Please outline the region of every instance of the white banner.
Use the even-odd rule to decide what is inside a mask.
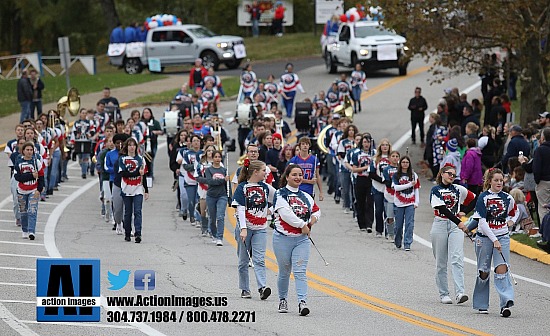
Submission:
[[[272,0],[258,0],[257,2],[260,7],[262,11],[259,24],[261,26],[271,26],[272,21],[274,16],[275,8],[275,3],[278,1]],[[252,6],[252,0],[241,0],[237,8],[238,26],[252,26],[250,15],[247,10]],[[293,12],[293,3],[288,1],[282,1],[283,7],[286,8],[283,21],[283,26],[292,26],[294,13]]]
[[[397,57],[397,49],[395,44],[389,44],[385,45],[378,45],[377,48],[377,59],[380,61],[395,60],[399,59]]]
[[[316,0],[316,4],[315,23],[318,24],[325,24],[335,14],[339,16],[344,13],[344,0]]]

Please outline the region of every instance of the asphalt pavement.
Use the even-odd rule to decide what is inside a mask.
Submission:
[[[325,193],[325,200],[319,203],[322,213],[321,221],[313,228],[312,237],[329,265],[325,264],[312,246],[308,267],[310,316],[298,317],[293,280],[289,289],[289,314],[277,313],[277,269],[269,233],[266,265],[268,284],[273,290],[272,297],[260,302],[252,270],[251,275],[252,300],[241,299],[239,294],[235,242],[231,235],[236,221],[228,210],[223,247],[217,247],[201,235],[199,230],[177,216],[175,194],[171,191],[172,179],[164,146],[157,154],[155,184],[144,207],[143,243],[125,243],[101,218],[97,183],[91,179],[83,180],[79,177],[79,167],[73,162],[70,168],[70,177],[48,201],[39,204],[38,240],[32,242],[21,239],[11,213],[7,174],[0,175],[0,279],[0,335],[169,335],[223,333],[230,335],[413,335],[458,334],[489,335],[542,333],[550,308],[550,270],[548,266],[517,255],[510,256],[511,268],[518,282],[512,318],[504,319],[498,316],[498,297],[492,285],[490,315],[478,315],[472,310],[471,299],[464,305],[440,305],[434,277],[435,265],[429,242],[429,233],[433,215],[427,199],[432,184],[422,177],[421,202],[415,216],[415,241],[410,252],[396,249],[389,241],[359,231],[355,221]],[[156,275],[156,289],[146,294],[211,297],[222,296],[227,298],[227,307],[141,307],[140,310],[172,310],[186,314],[243,311],[254,312],[256,322],[107,323],[109,311],[138,309],[119,306],[102,309],[101,323],[35,324],[35,260],[37,256],[101,259],[101,295],[106,296],[134,296],[140,293],[130,284],[118,292],[108,290],[107,271],[152,269]],[[368,79],[369,91],[363,95],[363,112],[355,116],[354,122],[361,131],[369,131],[377,141],[385,136],[403,153],[408,150],[414,165],[422,157],[420,147],[411,145],[407,132],[410,127],[406,106],[416,86],[421,86],[431,111],[445,88],[453,86],[471,90],[470,100],[480,94],[475,76],[465,75],[430,86],[426,63],[417,60],[411,63],[408,76],[400,77],[390,69]],[[320,59],[315,65],[296,69],[307,93],[298,98],[311,97],[320,90],[325,90],[336,75],[327,75]],[[466,262],[465,267],[466,292],[471,298],[476,275],[472,242],[465,239]],[[234,102],[224,102],[220,109],[226,118],[231,116]],[[230,170],[235,171],[237,154],[233,153],[230,159]],[[236,136],[235,125],[227,125],[229,133]],[[163,108],[155,107],[154,113],[159,116]],[[0,165],[5,165],[6,157],[0,157]]]

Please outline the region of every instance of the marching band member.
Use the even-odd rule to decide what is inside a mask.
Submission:
[[[250,161],[254,161],[259,159],[259,148],[258,146],[253,144],[249,144],[247,147],[246,151],[247,157]],[[270,170],[269,171],[266,166],[266,178],[264,182],[268,184],[272,185],[274,179],[273,175]],[[236,172],[231,182],[234,186],[238,185],[238,178],[240,175],[242,167],[239,167]]]
[[[390,242],[394,242],[394,224],[395,220],[394,207],[394,199],[395,191],[392,186],[392,180],[393,176],[397,171],[400,158],[400,153],[394,150],[390,152],[389,161],[389,165],[387,165],[383,172],[383,180],[385,187],[384,191],[385,205],[386,219],[385,232],[385,238],[390,240]]]
[[[327,105],[330,110],[331,111],[335,109],[336,107],[340,105],[340,96],[338,88],[338,81],[334,81],[331,85],[326,94],[326,99]]]
[[[339,95],[339,100],[341,104],[344,101],[345,97],[350,97],[351,90],[351,86],[349,82],[348,81],[346,73],[342,73],[341,75],[341,79],[337,83]]]
[[[121,178],[121,192],[124,204],[124,221],[125,241],[131,241],[132,221],[132,215],[133,213],[135,243],[140,243],[142,240],[142,209],[143,201],[148,199],[148,190],[146,182],[143,177],[146,172],[146,166],[143,157],[138,154],[138,144],[135,139],[129,138],[124,142],[118,162],[118,167]]]
[[[113,218],[115,223],[112,230],[116,230],[117,235],[123,235],[123,230],[122,226],[123,218],[123,201],[121,189],[121,180],[122,178],[119,171],[119,160],[120,152],[124,143],[128,139],[128,135],[124,134],[116,134],[113,138],[115,148],[107,153],[105,157],[104,171],[109,173],[109,181],[112,188],[111,192],[112,198]]]
[[[188,87],[192,89],[194,92],[198,89],[200,90],[202,79],[209,74],[208,73],[207,69],[202,65],[202,59],[200,58],[195,59],[195,60],[193,69],[190,71],[189,78],[189,82]]]
[[[190,136],[190,148],[181,148],[178,153],[176,159],[177,163],[180,165],[179,172],[179,181],[181,202],[180,215],[184,220],[187,220],[188,212],[190,216],[190,224],[195,226],[195,218],[194,213],[196,204],[197,192],[197,181],[194,175],[196,169],[197,155],[201,147],[201,138],[195,134]]]
[[[239,176],[239,184],[236,189],[233,198],[232,205],[236,208],[238,224],[235,229],[235,238],[238,243],[238,250],[237,252],[239,260],[238,268],[239,274],[239,286],[242,298],[251,298],[249,283],[249,275],[248,266],[250,257],[254,266],[254,270],[261,300],[265,300],[271,295],[271,289],[266,286],[265,252],[266,252],[267,234],[266,230],[268,217],[271,212],[268,209],[273,202],[273,198],[275,191],[273,187],[263,182],[266,176],[266,165],[261,161],[256,160],[252,161],[245,159],[244,164]]]
[[[483,192],[478,196],[474,218],[479,218],[479,225],[475,240],[478,274],[473,295],[473,308],[478,310],[482,314],[487,314],[489,305],[489,278],[492,259],[494,270],[494,279],[495,287],[500,298],[500,315],[508,318],[511,314],[510,308],[514,305],[514,288],[509,277],[510,246],[509,227],[513,225],[519,216],[519,212],[512,196],[502,190],[504,182],[504,175],[500,169],[490,168],[485,172]]]
[[[277,190],[274,197],[275,227],[273,234],[273,248],[277,261],[279,270],[277,283],[279,299],[278,312],[283,313],[288,313],[288,304],[287,300],[290,274],[292,270],[295,280],[297,297],[299,304],[298,311],[301,316],[309,315],[310,311],[307,305],[307,278],[306,273],[310,250],[309,234],[314,224],[319,220],[321,213],[319,208],[311,196],[299,189],[303,179],[302,168],[295,164],[288,164],[281,179],[281,189]]]
[[[77,141],[90,141],[91,143],[91,138],[94,136],[95,132],[89,120],[86,119],[87,113],[86,109],[81,109],[80,114],[80,119],[75,121],[72,128],[69,142],[74,146]],[[87,173],[89,169],[91,154],[90,152],[87,153],[83,152],[78,154],[79,162],[81,169],[81,175],[83,179],[86,179]]]
[[[413,171],[411,161],[408,156],[402,156],[399,162],[397,171],[392,178],[392,186],[395,191],[394,197],[395,215],[395,239],[394,243],[397,248],[401,248],[402,239],[405,251],[410,251],[410,246],[413,241],[414,219],[415,210],[419,204],[419,194],[420,182],[417,174]],[[403,225],[404,227],[404,236],[403,233]]]
[[[340,162],[337,176],[340,180],[340,186],[342,187],[341,194],[343,201],[344,210],[347,215],[352,205],[352,197],[351,190],[352,186],[351,179],[351,170],[344,164],[344,160],[348,152],[352,149],[356,147],[355,139],[358,134],[358,128],[354,125],[348,125],[345,129],[340,141],[338,143],[338,147],[336,151],[337,158]]]
[[[277,104],[279,100],[278,94],[279,90],[277,83],[275,83],[275,77],[272,73],[268,77],[268,81],[264,83],[264,93],[266,97],[265,103],[268,105],[270,110],[275,102],[276,105]]]
[[[206,183],[202,183],[198,181],[198,187],[197,191],[199,198],[199,207],[201,219],[201,224],[197,223],[196,226],[200,226],[202,230],[202,236],[207,236],[209,230],[208,223],[209,220],[207,216],[206,198],[208,186]],[[208,167],[212,166],[213,160],[213,154],[215,150],[215,145],[205,145],[202,155],[197,165],[195,173],[195,178],[201,177],[205,178],[205,172]]]
[[[299,78],[297,74],[293,73],[293,67],[292,63],[288,63],[284,74],[280,78],[279,90],[283,98],[283,103],[285,107],[287,117],[290,118],[292,117],[293,107],[297,88],[303,95],[305,92],[300,82]]]
[[[385,212],[384,201],[384,196],[385,184],[379,181],[373,180],[373,184],[372,191],[375,208],[376,236],[377,237],[381,238],[384,232],[384,217],[389,215]],[[376,173],[383,181],[383,173],[385,169],[390,163],[389,157],[392,150],[391,145],[388,139],[384,138],[380,140],[374,159]]]
[[[22,124],[18,124],[15,128],[15,138],[7,142],[4,151],[9,158],[8,162],[8,166],[10,169],[10,187],[12,196],[13,210],[14,216],[16,220],[16,225],[21,226],[20,218],[19,205],[17,199],[17,181],[14,177],[15,171],[14,163],[15,165],[15,160],[11,158],[14,153],[20,153],[20,149],[23,143],[25,143],[24,133],[25,129]]]
[[[96,133],[100,136],[104,135],[105,127],[110,121],[109,113],[108,115],[105,111],[105,104],[103,101],[99,101],[96,105],[96,111],[94,117],[94,119],[96,123],[97,128]]]
[[[201,86],[203,90],[206,86],[207,83],[210,82],[212,83],[212,87],[217,89],[217,90],[222,97],[225,97],[225,93],[223,89],[221,78],[214,73],[214,69],[215,68],[211,67],[208,70],[208,75],[204,77],[202,81]]]
[[[244,96],[249,98],[256,91],[257,81],[256,73],[252,71],[252,66],[250,63],[246,63],[242,71],[240,78],[241,89]]]
[[[218,90],[214,87],[212,82],[210,81],[206,83],[204,88],[201,92],[201,97],[203,102],[203,106],[201,110],[203,112],[211,101],[217,105],[215,106],[219,106],[220,96]]]
[[[351,87],[352,97],[354,104],[354,112],[357,113],[362,111],[361,104],[361,96],[362,90],[368,91],[366,83],[366,75],[362,68],[360,63],[355,64],[355,70],[351,74]]]
[[[38,202],[40,198],[40,193],[44,186],[44,174],[42,161],[35,153],[35,144],[30,141],[26,141],[22,146],[21,150],[22,154],[17,157],[14,164],[15,173],[14,177],[17,182],[17,195],[21,219],[22,237],[34,240],[35,236],[36,221],[38,209]]]
[[[314,185],[317,184],[319,191],[319,201],[323,201],[322,183],[319,177],[319,171],[320,163],[316,155],[310,154],[311,141],[308,137],[303,137],[298,141],[299,153],[289,161],[289,164],[296,164],[303,169],[303,174],[299,188],[314,198]]]

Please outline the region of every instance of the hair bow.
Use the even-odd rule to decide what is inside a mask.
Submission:
[[[245,158],[243,165],[248,168],[250,164],[250,160],[247,158],[246,160]]]
[[[451,163],[447,163],[443,166],[446,167],[456,168],[455,165],[454,165]]]

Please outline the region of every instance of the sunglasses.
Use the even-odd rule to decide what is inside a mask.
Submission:
[[[453,178],[456,177],[456,174],[450,172],[446,172],[446,174],[447,174],[451,177]]]

